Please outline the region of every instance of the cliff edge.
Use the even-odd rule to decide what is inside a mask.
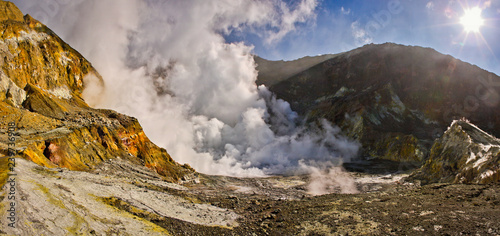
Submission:
[[[63,41],[52,31],[40,22],[28,15],[24,16],[12,2],[0,1],[0,96],[0,156],[2,160],[1,180],[5,181],[8,172],[5,155],[25,158],[45,167],[62,167],[67,169],[88,171],[105,160],[117,158],[124,158],[136,163],[150,168],[163,176],[165,180],[175,182],[195,172],[188,166],[182,166],[175,162],[165,150],[155,145],[148,139],[138,121],[134,118],[109,110],[90,108],[81,96],[87,82],[104,86],[101,76],[83,56]]]

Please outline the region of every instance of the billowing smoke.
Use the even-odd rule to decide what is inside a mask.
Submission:
[[[38,1],[32,4],[21,1],[22,10],[43,19],[44,9],[53,9],[53,17],[45,17],[45,23],[92,62],[105,80],[105,90],[98,90],[94,78],[84,78],[88,86],[84,93],[85,99],[94,106],[113,109],[138,118],[150,139],[158,145],[166,148],[176,161],[189,164],[197,170],[204,173],[239,176],[259,176],[271,174],[311,173],[311,166],[338,165],[343,161],[356,155],[358,145],[341,136],[340,130],[325,121],[315,126],[304,126],[286,101],[278,99],[264,86],[256,87],[255,82],[257,73],[251,52],[253,47],[240,43],[226,43],[223,36],[231,32],[246,30],[253,31],[269,44],[278,41],[289,32],[295,30],[296,23],[311,21],[314,17],[317,0],[304,0],[289,4],[274,0],[198,0],[189,0],[111,1],[91,0],[70,2],[53,0],[52,8],[46,6],[48,1]]]

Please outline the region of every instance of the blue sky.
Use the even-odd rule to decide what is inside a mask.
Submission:
[[[366,43],[380,43],[391,42],[407,45],[413,45],[433,48],[442,53],[450,55],[500,75],[500,0],[404,0],[320,0],[315,12],[316,16],[303,23],[296,23],[296,30],[288,34],[280,41],[268,44],[252,30],[237,32],[225,36],[227,42],[242,41],[249,45],[254,45],[256,54],[268,59],[277,60],[281,59],[290,60],[306,56],[347,51],[361,46]],[[482,10],[481,16],[486,20],[478,33],[466,33],[460,21],[466,9],[478,7]],[[292,8],[296,1],[287,1]]]

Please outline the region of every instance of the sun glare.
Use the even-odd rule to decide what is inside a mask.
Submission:
[[[479,33],[480,27],[484,24],[484,20],[481,16],[482,10],[478,7],[473,7],[475,8],[465,9],[465,14],[461,17],[460,22],[464,27],[464,30],[468,33],[470,32]]]

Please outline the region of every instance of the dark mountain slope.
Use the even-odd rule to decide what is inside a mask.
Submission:
[[[259,72],[259,76],[257,82],[258,85],[265,84],[266,86],[270,86],[280,82],[290,77],[311,67],[327,60],[335,57],[340,54],[326,54],[321,56],[311,57],[307,56],[296,60],[290,61],[273,61],[267,60],[257,56],[253,57],[257,65],[257,69]]]
[[[367,45],[325,61],[314,66],[276,84],[270,84],[270,90],[276,93],[278,97],[290,102],[292,108],[311,121],[316,121],[321,118],[325,118],[338,125],[350,136],[360,141],[364,146],[363,156],[402,161],[421,161],[426,157],[434,139],[440,136],[454,119],[465,117],[482,129],[496,136],[500,136],[500,117],[498,113],[500,106],[500,78],[494,74],[429,48],[404,46],[388,43],[381,45]]]

